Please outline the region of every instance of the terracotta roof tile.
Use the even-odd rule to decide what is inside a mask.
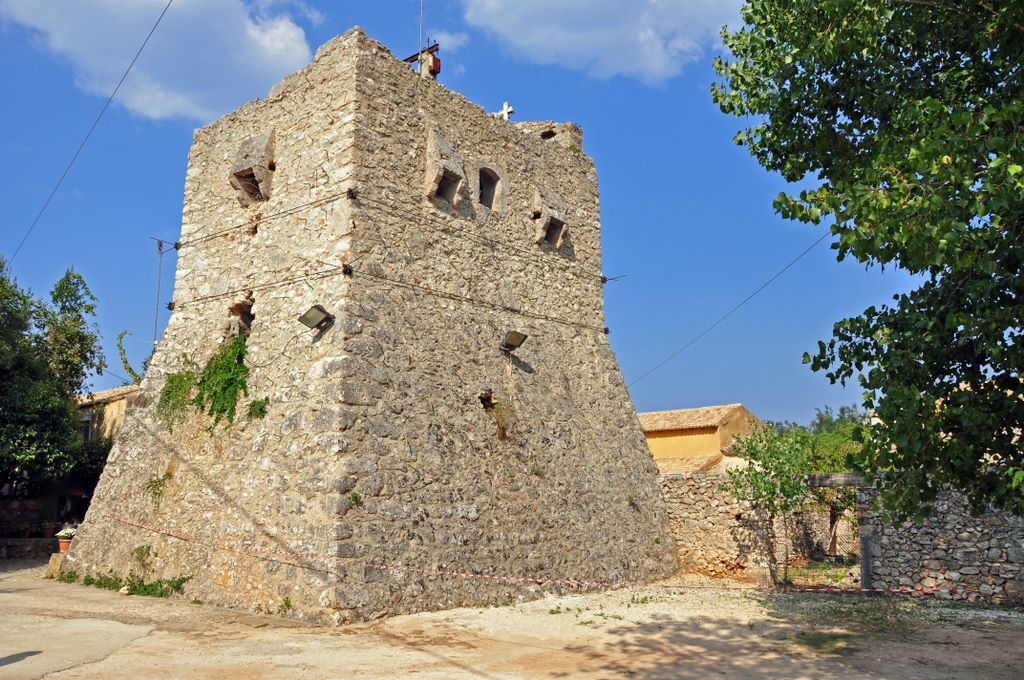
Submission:
[[[738,409],[743,408],[741,403],[685,409],[651,412],[637,413],[644,432],[652,432],[672,430],[684,430],[717,426]]]

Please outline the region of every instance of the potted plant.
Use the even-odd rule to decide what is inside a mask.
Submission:
[[[56,537],[58,540],[60,553],[67,553],[70,547],[72,540],[76,533],[76,529],[71,527],[67,527],[56,533]]]

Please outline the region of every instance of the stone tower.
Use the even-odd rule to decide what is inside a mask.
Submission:
[[[147,579],[192,575],[187,595],[227,606],[276,609],[286,600],[306,619],[336,622],[537,595],[541,586],[510,578],[635,582],[670,574],[675,560],[653,463],[603,327],[598,187],[593,162],[583,154],[581,131],[572,124],[513,123],[494,116],[404,65],[357,28],[323,45],[310,65],[281,81],[268,95],[196,131],[188,165],[173,314],[119,436],[68,559],[77,572],[144,573]],[[191,362],[200,366],[237,334],[246,336],[247,389],[230,428],[195,409],[171,431],[156,413],[166,378]],[[500,348],[510,330],[528,336],[517,350]],[[246,415],[248,403],[268,399],[264,417]]]

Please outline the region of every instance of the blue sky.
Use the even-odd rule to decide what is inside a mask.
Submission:
[[[596,162],[600,180],[605,273],[626,278],[606,285],[607,324],[627,382],[631,382],[704,329],[815,240],[824,228],[786,222],[773,213],[772,198],[787,185],[761,169],[731,138],[741,123],[720,113],[709,96],[718,26],[739,23],[736,0],[516,0],[426,0],[425,34],[442,42],[442,83],[493,111],[508,99],[520,120],[572,120],[584,128],[585,150]],[[129,330],[128,350],[137,365],[148,352],[153,330],[157,256],[153,238],[178,239],[185,167],[193,130],[248,100],[264,96],[272,83],[309,60],[318,45],[357,24],[401,57],[417,51],[419,0],[368,3],[285,0],[177,0],[12,267],[20,284],[44,294],[69,265],[83,274],[99,300],[99,322],[112,372],[123,374],[113,340],[121,329]],[[6,97],[0,112],[0,187],[0,252],[9,257],[166,0],[0,0],[0,86]],[[665,366],[630,387],[638,411],[742,401],[762,419],[808,421],[817,407],[857,402],[857,387],[841,389],[801,364],[801,355],[829,336],[833,322],[908,289],[913,281],[901,272],[867,270],[853,262],[838,263],[825,242],[724,323]],[[172,299],[174,253],[164,258],[161,303]],[[95,378],[96,389],[121,384],[110,374]]]

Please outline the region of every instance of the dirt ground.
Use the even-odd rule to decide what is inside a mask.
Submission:
[[[520,604],[419,614],[334,629],[305,627],[287,619],[191,604],[184,597],[166,600],[131,596],[41,579],[42,564],[0,562],[0,678],[303,678],[642,678],[982,678],[1016,680],[1024,677],[1024,613],[929,601],[856,596],[765,595],[749,589],[726,590],[703,581],[676,579],[645,587],[585,595],[556,597]]]

